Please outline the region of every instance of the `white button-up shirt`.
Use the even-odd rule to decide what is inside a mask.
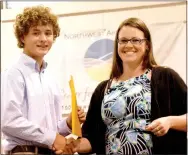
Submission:
[[[4,148],[5,151],[9,151],[18,145],[35,145],[47,147],[51,147],[55,139],[57,132],[65,136],[71,132],[66,123],[66,119],[62,120],[62,97],[61,92],[54,80],[52,80],[48,74],[47,76],[45,70],[47,66],[47,62],[43,62],[43,66],[41,70],[35,60],[23,53],[22,53],[18,62],[11,68],[5,71],[2,76],[1,87],[1,123],[2,131],[6,140],[6,144]]]

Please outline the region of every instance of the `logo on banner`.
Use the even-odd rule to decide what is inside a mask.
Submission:
[[[91,79],[97,81],[101,81],[109,78],[110,73],[111,69],[112,61],[112,56],[114,48],[114,41],[110,39],[101,39],[97,41],[90,45],[85,54],[84,59],[84,64],[86,71]]]

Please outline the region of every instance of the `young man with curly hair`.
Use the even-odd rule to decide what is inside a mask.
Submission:
[[[15,34],[19,48],[23,48],[20,58],[17,63],[3,74],[2,85],[2,119],[1,124],[3,133],[7,142],[4,149],[7,153],[12,154],[53,154],[55,150],[57,152],[62,152],[64,149],[66,144],[66,140],[65,136],[71,133],[71,115],[69,115],[67,119],[62,120],[61,106],[62,98],[60,90],[54,80],[51,79],[49,75],[46,75],[47,64],[43,58],[50,50],[54,41],[60,34],[60,30],[57,19],[57,16],[52,13],[49,8],[41,6],[36,6],[34,7],[25,8],[22,14],[17,14],[14,26]],[[85,120],[85,115],[82,109],[78,109],[78,116],[81,123]]]

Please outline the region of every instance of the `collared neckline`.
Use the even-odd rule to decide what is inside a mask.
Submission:
[[[34,69],[36,71],[40,72],[44,72],[45,68],[46,69],[48,64],[46,64],[48,63],[43,60],[42,67],[40,71],[39,66],[36,60],[24,53],[21,53],[20,59],[24,64],[25,65],[32,69]]]

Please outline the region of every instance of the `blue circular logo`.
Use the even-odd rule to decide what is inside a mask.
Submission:
[[[92,44],[89,47],[84,57],[84,64],[86,71],[91,79],[93,80],[100,81],[107,79],[108,79],[110,74],[112,62],[112,55],[114,48],[114,41],[110,39],[103,39],[96,41]]]

